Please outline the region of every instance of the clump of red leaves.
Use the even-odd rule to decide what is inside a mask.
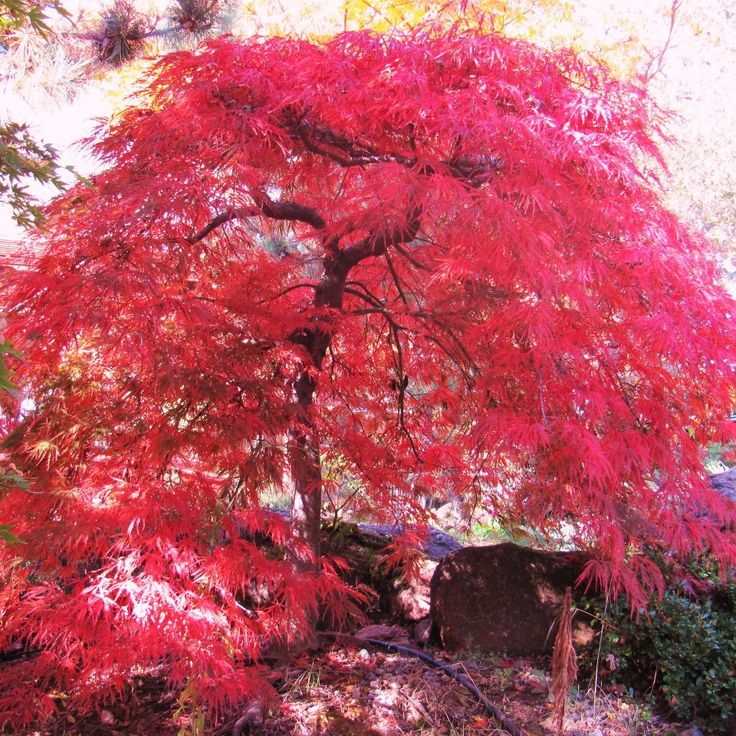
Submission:
[[[46,254],[25,272],[7,273],[1,298],[8,312],[7,336],[24,355],[13,363],[26,405],[5,401],[5,463],[28,484],[2,489],[0,517],[24,543],[0,546],[0,649],[21,643],[33,654],[0,674],[0,720],[19,725],[51,715],[59,695],[81,711],[122,697],[136,667],[157,662],[193,703],[217,710],[263,691],[259,660],[266,648],[294,641],[323,604],[339,617],[347,612],[346,590],[326,560],[318,572],[314,526],[322,490],[342,495],[385,520],[426,520],[419,496],[458,497],[596,552],[587,576],[638,601],[662,584],[659,570],[640,552],[648,545],[679,555],[707,549],[725,564],[734,562],[734,507],[709,490],[701,465],[702,444],[727,438],[734,395],[734,303],[722,289],[706,243],[663,208],[654,184],[637,162],[653,154],[651,107],[643,92],[610,79],[605,69],[479,31],[423,28],[402,34],[348,33],[320,45],[292,39],[217,40],[161,59],[145,92],[89,143],[107,168],[56,201],[49,211]],[[260,493],[285,482],[295,499],[295,531],[260,505]]]

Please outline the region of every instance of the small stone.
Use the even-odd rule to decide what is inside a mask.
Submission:
[[[375,624],[364,627],[355,633],[355,637],[359,639],[396,640],[395,639],[406,636],[404,630],[397,626],[391,626]]]
[[[254,701],[249,704],[244,713],[236,722],[233,727],[233,732],[234,736],[239,736],[246,728],[259,727],[263,724],[265,717],[263,706],[259,701]]]
[[[602,731],[597,729],[598,730],[591,731],[588,736],[604,736],[603,732]]]
[[[110,725],[114,724],[115,720],[114,716],[111,712],[103,709],[100,713],[100,722],[105,725]]]
[[[429,640],[432,628],[432,622],[431,618],[427,617],[418,622],[413,628],[412,635],[415,642],[420,645],[425,645]]]

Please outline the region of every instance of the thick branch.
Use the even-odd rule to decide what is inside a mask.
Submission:
[[[231,208],[226,211],[218,215],[199,231],[194,235],[186,239],[189,244],[194,244],[202,240],[213,231],[222,225],[235,219],[241,219],[255,214],[255,210],[240,208]]]
[[[348,271],[363,260],[369,257],[382,255],[393,245],[409,242],[415,238],[419,230],[421,213],[421,206],[415,205],[410,211],[405,224],[378,235],[371,235],[345,249],[341,254],[341,260]]]
[[[316,230],[320,230],[324,228],[326,224],[324,219],[317,210],[309,206],[294,202],[276,202],[269,197],[265,192],[260,191],[256,193],[251,194],[262,214],[274,220],[299,221],[312,225]]]
[[[255,193],[250,193],[256,204],[256,207],[238,208],[231,208],[213,218],[207,225],[186,241],[192,244],[198,242],[222,225],[233,220],[247,218],[262,215],[270,219],[306,223],[318,230],[324,229],[326,222],[317,210],[307,205],[294,202],[275,202],[263,191]]]

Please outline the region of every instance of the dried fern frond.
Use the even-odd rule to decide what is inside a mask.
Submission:
[[[554,645],[551,664],[552,670],[552,678],[551,689],[554,699],[553,716],[558,736],[562,736],[567,697],[577,675],[577,665],[576,654],[573,643],[572,625],[573,613],[571,591],[569,586],[566,591],[563,603],[563,608]]]

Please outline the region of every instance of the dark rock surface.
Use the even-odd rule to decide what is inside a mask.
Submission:
[[[731,500],[736,501],[736,468],[733,468],[724,472],[712,475],[710,481],[714,489],[718,491]]]
[[[428,542],[422,551],[426,557],[432,560],[439,561],[443,559],[450,553],[462,549],[463,545],[450,535],[435,528],[430,527]],[[367,524],[361,523],[357,525],[360,531],[370,533],[377,534],[386,537],[388,543],[403,531],[402,527],[398,526]]]
[[[573,587],[587,559],[581,552],[543,552],[505,543],[486,547],[466,547],[449,555],[438,565],[431,582],[431,613],[436,632],[447,649],[476,649],[486,652],[505,652],[512,655],[532,655],[550,652],[555,639],[556,625],[566,587]],[[578,644],[590,643],[594,631],[580,618],[574,622],[574,637]]]

